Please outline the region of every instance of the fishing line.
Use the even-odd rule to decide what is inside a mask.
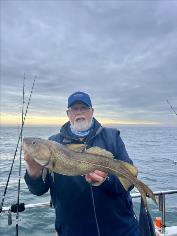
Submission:
[[[7,189],[9,182],[13,167],[14,163],[18,148],[19,143],[21,139],[23,129],[26,117],[28,111],[29,105],[33,91],[34,86],[35,82],[35,79],[34,79],[31,90],[27,105],[24,117],[24,119],[23,119],[21,127],[20,132],[17,143],[14,155],[11,166],[8,177],[5,188],[2,199],[0,207],[0,213],[2,212],[2,208],[4,203],[5,197],[7,190]]]
[[[97,230],[98,236],[101,236],[98,222],[96,211],[95,201],[94,198],[92,186],[90,184],[91,195],[93,207],[94,214],[96,226]]]
[[[166,100],[172,110],[175,114],[176,116],[177,114],[175,110],[169,102],[170,101]]]

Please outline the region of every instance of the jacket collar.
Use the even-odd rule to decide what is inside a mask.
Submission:
[[[73,141],[80,141],[80,137],[77,136],[72,133],[70,129],[70,123],[69,121],[67,122],[62,126],[60,130],[60,134],[63,138],[63,142],[67,143],[71,143]],[[91,139],[99,133],[100,133],[103,128],[99,122],[94,118],[93,119],[93,125],[90,130],[89,134],[85,137],[84,141],[90,140]]]

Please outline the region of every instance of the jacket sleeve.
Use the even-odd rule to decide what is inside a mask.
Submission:
[[[126,149],[125,146],[125,145],[120,136],[120,131],[112,129],[112,132],[109,132],[109,136],[107,137],[107,141],[109,139],[111,142],[111,147],[109,151],[111,151],[116,159],[127,162],[131,164],[133,164],[132,160],[130,159]],[[110,192],[119,194],[123,193],[127,192],[126,191],[120,181],[119,178],[112,174],[108,174],[108,177],[103,183],[100,187]],[[130,191],[132,190],[134,186],[132,185],[131,184],[128,191]],[[110,139],[109,137],[110,136]]]
[[[27,172],[27,170],[24,177],[24,178],[30,192],[35,195],[40,196],[47,192],[49,189],[49,173],[47,173],[45,180],[45,182],[42,178],[42,176],[39,177],[34,179],[35,178],[30,177]]]

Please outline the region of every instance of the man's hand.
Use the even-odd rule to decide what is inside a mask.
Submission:
[[[42,171],[43,167],[38,164],[38,163],[33,160],[31,156],[26,153],[24,153],[24,159],[26,162],[26,168],[29,175],[30,176],[36,178],[40,177],[42,175]]]
[[[106,179],[108,175],[107,173],[97,170],[96,170],[93,172],[89,173],[85,175],[85,178],[87,182],[94,186],[100,186]]]

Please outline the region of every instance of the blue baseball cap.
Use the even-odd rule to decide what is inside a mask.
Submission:
[[[92,107],[92,105],[90,97],[87,93],[82,92],[78,91],[79,92],[76,92],[70,95],[68,99],[68,108],[72,106],[73,104],[77,102],[81,102],[88,106],[88,107]]]

